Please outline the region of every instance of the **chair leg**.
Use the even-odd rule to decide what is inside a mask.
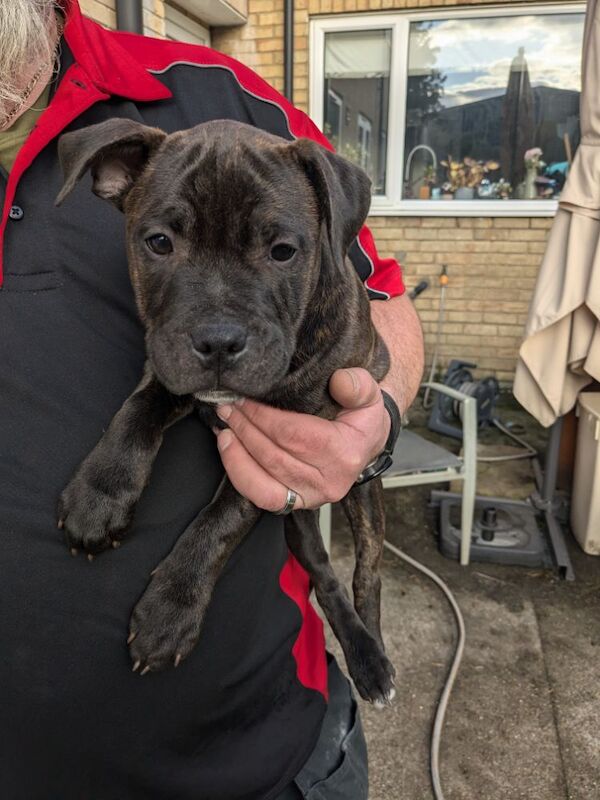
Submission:
[[[331,548],[331,524],[332,508],[331,504],[326,504],[321,507],[319,513],[319,523],[321,534],[325,548],[328,554],[330,554]]]
[[[465,566],[469,565],[471,540],[474,514],[474,508],[476,485],[476,476],[467,471],[463,481],[463,487],[461,509],[461,533],[460,556],[460,565]]]

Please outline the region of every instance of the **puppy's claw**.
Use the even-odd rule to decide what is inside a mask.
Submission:
[[[393,688],[381,699],[377,699],[373,701],[373,706],[378,710],[382,710],[386,707],[392,707],[392,702],[396,694],[395,688]]]
[[[182,657],[181,653],[177,653],[174,660],[174,667],[177,668],[181,662],[182,658]]]
[[[73,548],[70,549],[70,553],[72,557],[77,557],[79,551],[78,550],[78,549],[73,547]]]
[[[158,571],[158,567],[157,567],[153,569],[150,574],[151,577],[155,575]]]
[[[136,660],[136,661],[133,666],[132,669],[133,672],[136,672],[140,666],[141,662],[140,660]]]
[[[59,519],[57,523],[57,526],[59,530],[62,530],[64,527],[64,521],[63,519]]]
[[[140,675],[144,675],[151,671],[149,666],[147,666],[141,671]]]
[[[111,544],[113,549],[117,549],[121,546],[121,542],[118,540],[113,540]]]
[[[90,553],[88,553],[87,556],[87,560],[91,563],[94,559],[94,555]]]
[[[127,639],[127,643],[128,645],[132,643],[133,642],[137,635],[137,633],[135,632],[131,632],[128,637]]]

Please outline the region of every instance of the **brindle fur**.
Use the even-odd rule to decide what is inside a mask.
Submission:
[[[195,394],[220,388],[285,409],[333,418],[338,410],[327,390],[334,369],[362,365],[379,381],[388,370],[388,352],[371,322],[368,297],[346,254],[368,212],[370,197],[369,179],[355,166],[306,139],[291,143],[239,123],[221,120],[171,135],[129,120],[116,119],[62,136],[58,148],[66,180],[57,202],[62,201],[86,170],[91,169],[95,192],[126,212],[129,269],[140,315],[146,331],[147,360],[142,381],[115,416],[104,436],[76,472],[59,501],[59,520],[70,548],[96,554],[120,541],[126,532],[167,428],[195,409],[209,426],[222,425],[211,406],[194,399]],[[188,656],[197,641],[214,586],[230,555],[262,513],[224,479],[214,499],[186,529],[169,555],[158,566],[131,617],[129,644],[135,669],[159,670]],[[385,533],[381,482],[376,480],[363,487],[354,487],[342,502],[355,538],[354,608],[334,574],[320,536],[316,511],[298,511],[286,518],[286,537],[291,551],[310,574],[319,601],[344,651],[349,671],[362,697],[382,703],[392,696],[394,671],[384,652],[380,628],[380,581],[378,572]],[[207,367],[195,356],[190,339],[199,325],[231,323],[242,324],[247,332],[247,357]],[[296,256],[284,265],[267,259],[272,242],[281,237],[297,246]],[[169,257],[152,255],[144,240],[155,233],[167,233],[176,244]]]

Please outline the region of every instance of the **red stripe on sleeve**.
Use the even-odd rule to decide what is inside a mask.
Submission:
[[[292,653],[297,665],[297,676],[300,683],[307,688],[320,692],[328,700],[328,676],[324,634],[322,622],[309,601],[310,585],[307,573],[299,564],[294,557],[290,554],[287,561],[280,574],[280,586],[283,592],[291,598],[297,605],[302,616],[302,624],[297,638],[292,649]]]

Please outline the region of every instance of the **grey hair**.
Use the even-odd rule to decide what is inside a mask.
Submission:
[[[19,102],[23,86],[23,74],[27,73],[29,65],[50,63],[55,47],[55,34],[51,19],[56,5],[55,0],[0,0],[0,106]]]

